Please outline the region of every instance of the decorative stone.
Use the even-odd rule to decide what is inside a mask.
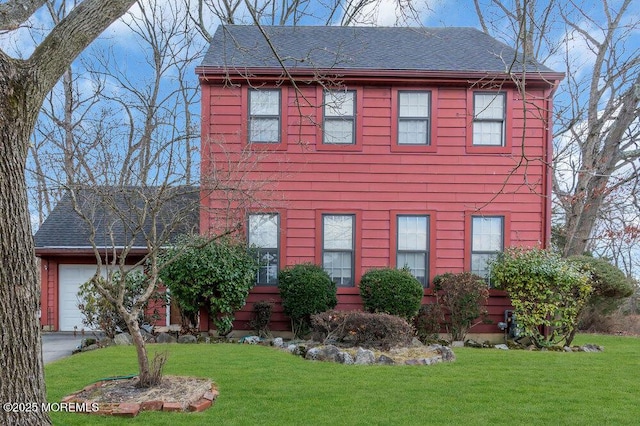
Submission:
[[[197,343],[197,339],[196,336],[190,335],[181,335],[177,340],[178,343],[187,344],[193,344]]]
[[[262,339],[258,336],[254,336],[256,335],[252,336],[248,336],[242,337],[239,341],[239,343],[252,344],[258,344],[261,340]]]
[[[177,341],[176,337],[170,334],[166,333],[159,333],[156,338],[156,342],[159,343],[176,343]]]
[[[563,348],[564,352],[573,352],[573,349],[569,346],[564,346]]]
[[[336,358],[336,362],[343,364],[350,365],[354,363],[354,359],[353,358],[350,354],[346,352],[341,351],[337,354]]]
[[[586,344],[580,347],[580,351],[585,352],[601,352],[603,351],[603,347],[600,346],[595,344]]]
[[[272,344],[274,346],[280,348],[284,347],[284,342],[282,338],[281,337],[277,337],[273,339]]]
[[[319,348],[318,352],[315,358],[320,361],[324,361],[337,362],[337,358],[339,353],[341,352],[340,349],[333,345],[326,345]]]
[[[373,351],[365,349],[359,347],[356,353],[355,359],[354,363],[360,365],[369,365],[375,363],[375,356]]]
[[[450,345],[452,347],[464,347],[464,341],[452,341]]]
[[[396,364],[395,363],[395,361],[391,358],[385,355],[380,355],[377,360],[377,364],[390,365]]]
[[[410,345],[410,347],[423,347],[424,345],[418,338],[414,337],[411,342]]]
[[[133,341],[132,336],[128,333],[119,333],[121,334],[117,334],[114,338],[114,344],[119,346],[122,345],[131,345]]]
[[[114,345],[114,340],[108,337],[104,337],[100,339],[98,343],[100,347],[106,347]]]
[[[509,350],[509,347],[505,344],[497,344],[499,345],[494,345],[494,348],[502,350]]]
[[[307,351],[305,355],[305,359],[310,360],[316,360],[319,352],[321,350],[317,347],[315,347],[308,350]]]
[[[295,355],[299,355],[298,348],[299,347],[295,344],[289,344],[287,347],[287,351]]]
[[[450,347],[437,344],[432,344],[426,348],[442,356],[442,361],[449,362],[455,361],[456,357],[454,352]]]

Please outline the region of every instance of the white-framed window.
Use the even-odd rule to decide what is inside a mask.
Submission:
[[[409,268],[412,274],[421,282],[424,287],[428,286],[429,266],[429,216],[423,215],[397,215],[397,234],[396,265],[399,269],[405,267]]]
[[[505,146],[505,113],[506,97],[505,93],[497,92],[475,92],[474,97],[473,146]]]
[[[323,237],[322,246],[322,255],[323,267],[338,286],[354,286],[354,269],[355,215],[346,214],[322,214],[322,233]]]
[[[333,90],[324,92],[323,109],[323,115],[324,119],[323,128],[323,143],[335,145],[351,145],[355,144],[355,132],[356,118],[355,114],[356,108],[356,100],[355,91],[342,91]]]
[[[279,143],[281,135],[281,110],[280,105],[281,91],[278,89],[249,89],[249,143]]]
[[[280,252],[279,249],[279,215],[274,213],[266,214],[250,214],[248,218],[248,244],[257,251],[259,262],[259,269],[257,273],[256,280],[256,285],[277,285]]]
[[[430,145],[430,114],[431,94],[427,91],[398,91],[398,145]]]
[[[471,265],[471,272],[476,274],[488,280],[489,278],[489,262],[497,257],[498,254],[504,250],[504,216],[472,216]]]

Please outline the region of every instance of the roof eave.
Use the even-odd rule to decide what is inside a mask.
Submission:
[[[519,80],[526,78],[527,82],[547,84],[551,87],[564,78],[565,73],[542,71],[531,71],[524,73],[511,73],[492,71],[454,71],[432,70],[392,70],[370,69],[343,69],[339,68],[319,69],[292,68],[287,70],[290,76],[304,80],[314,80],[322,76],[339,76],[342,80],[385,81],[429,80],[444,83],[455,83],[494,80],[502,81]],[[195,70],[201,80],[221,80],[228,81],[253,79],[282,80],[286,77],[282,67],[267,68],[263,67],[245,68],[241,69],[237,68],[232,69],[224,67],[199,66]]]

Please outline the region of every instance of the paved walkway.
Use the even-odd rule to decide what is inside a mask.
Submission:
[[[42,332],[42,348],[44,364],[47,364],[53,361],[72,355],[73,350],[80,346],[82,339],[89,336],[83,336],[79,333],[75,337],[72,332]]]

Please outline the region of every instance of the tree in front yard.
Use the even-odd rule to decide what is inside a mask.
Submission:
[[[27,59],[15,59],[0,50],[0,151],[0,234],[2,238],[0,245],[0,257],[3,261],[0,267],[0,326],[2,332],[0,339],[0,402],[46,403],[38,317],[39,293],[38,269],[34,257],[34,246],[27,200],[25,168],[30,139],[44,99],[74,59],[99,35],[134,4],[136,0],[87,0],[71,3],[66,7],[72,12],[52,28]],[[0,29],[4,33],[23,27],[47,1],[7,0],[0,5]],[[40,425],[51,423],[47,413],[41,410],[14,414],[3,409],[0,413],[0,423],[7,425]]]

